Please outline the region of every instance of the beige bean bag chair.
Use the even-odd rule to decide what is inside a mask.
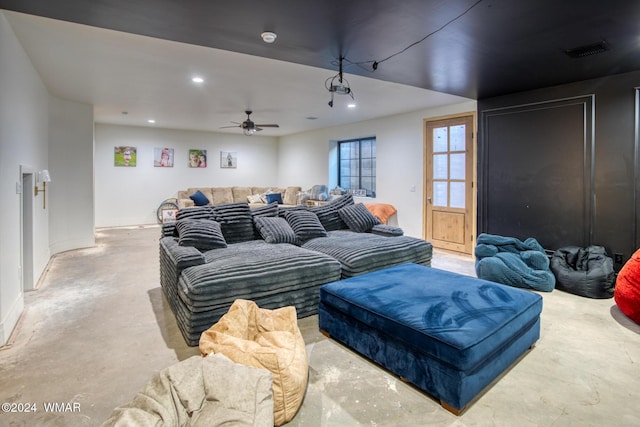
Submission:
[[[295,415],[302,403],[308,382],[308,363],[304,340],[297,325],[296,309],[292,306],[271,310],[261,309],[252,301],[238,299],[232,305],[227,313],[214,325],[200,336],[199,348],[202,354],[221,353],[237,363],[270,371],[273,377],[274,424],[278,426],[290,421]]]
[[[273,421],[272,379],[270,372],[235,363],[220,354],[204,358],[195,356],[161,370],[130,403],[114,410],[109,418],[103,423],[102,427],[159,427],[174,426],[187,427],[237,426],[272,427]]]

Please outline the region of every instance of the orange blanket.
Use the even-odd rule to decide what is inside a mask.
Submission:
[[[363,203],[367,208],[381,223],[386,224],[390,217],[394,215],[397,211],[393,205],[380,203]]]

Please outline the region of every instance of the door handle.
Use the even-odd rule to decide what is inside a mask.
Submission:
[[[431,197],[427,197],[427,202],[431,203],[432,198]]]

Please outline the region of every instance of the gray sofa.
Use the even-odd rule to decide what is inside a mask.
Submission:
[[[356,208],[352,196],[345,196],[321,207],[308,208],[301,206],[287,208],[273,204],[251,210],[243,203],[185,209],[179,211],[176,226],[164,226],[160,244],[160,280],[163,291],[186,341],[190,345],[197,345],[201,333],[218,321],[237,298],[254,300],[261,307],[271,309],[291,305],[296,307],[298,317],[304,317],[318,313],[319,287],[327,283],[402,263],[411,262],[429,266],[431,261],[432,247],[430,243],[420,239],[399,235],[397,228],[376,224],[367,232],[355,232],[350,230],[339,214],[348,208]],[[269,235],[265,241],[254,225],[269,222],[296,230],[296,236],[304,236],[289,243],[273,243]],[[186,225],[197,229],[201,224],[214,225],[213,235],[222,238],[221,247],[211,248],[191,245]],[[296,220],[301,217],[303,223],[302,232]],[[311,226],[306,222],[310,217],[314,222]],[[222,236],[215,234],[219,228]]]

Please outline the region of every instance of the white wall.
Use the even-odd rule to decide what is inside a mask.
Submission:
[[[50,249],[52,254],[76,248],[93,246],[95,244],[94,229],[93,162],[93,106],[61,99],[50,95],[49,102],[49,169],[52,181],[47,188],[47,202],[50,212],[49,222],[50,228]]]
[[[0,198],[3,202],[0,218],[2,233],[0,248],[0,346],[6,343],[24,308],[24,288],[21,264],[25,266],[24,277],[31,277],[34,287],[43,273],[52,254],[62,251],[94,244],[93,205],[93,106],[67,101],[51,96],[16,37],[4,14],[0,11]],[[34,196],[34,187],[19,188],[22,181],[21,173],[31,174],[32,182],[42,189],[42,184],[37,182],[38,172],[47,168],[53,178],[46,191],[46,210],[43,204],[45,195]],[[25,236],[32,235],[32,244],[22,240],[22,225],[32,225],[32,233],[25,229]],[[32,209],[30,217],[23,213],[23,198]],[[23,255],[30,246],[32,253]]]
[[[95,222],[98,227],[156,223],[156,209],[165,198],[177,197],[177,192],[191,187],[299,185],[300,177],[292,176],[290,181],[277,182],[278,159],[277,139],[273,137],[252,136],[181,130],[101,124],[95,124]],[[137,147],[137,167],[114,167],[114,149],[117,145]],[[154,167],[153,162],[154,149],[162,147],[174,148],[174,168]],[[188,149],[207,149],[208,167],[201,169],[188,167]],[[237,169],[220,169],[220,151],[237,151],[238,160]]]
[[[5,343],[19,318],[24,306],[20,267],[21,261],[21,196],[17,191],[16,184],[21,182],[20,166],[24,165],[26,169],[34,172],[47,168],[48,156],[48,92],[14,34],[4,15],[0,11],[0,198],[4,207],[0,210],[0,224],[2,224],[2,235],[0,247],[0,346]],[[48,211],[42,208],[42,195],[34,197],[33,188],[24,188],[24,197],[33,198],[33,225],[34,229],[33,260],[33,275],[36,281],[49,260]]]
[[[329,183],[335,181],[330,179],[328,166],[331,141],[341,140],[365,136],[375,135],[377,155],[376,184],[377,195],[375,201],[382,203],[390,203],[398,209],[397,224],[404,229],[406,235],[422,238],[423,188],[423,146],[424,142],[423,119],[458,113],[476,111],[476,101],[470,101],[459,104],[451,105],[342,126],[297,134],[280,138],[279,143],[279,162],[278,182],[290,182],[295,177],[299,177],[298,181],[303,188],[308,188],[315,184]],[[373,199],[359,199],[363,201],[374,201]],[[416,191],[410,191],[414,186]]]

